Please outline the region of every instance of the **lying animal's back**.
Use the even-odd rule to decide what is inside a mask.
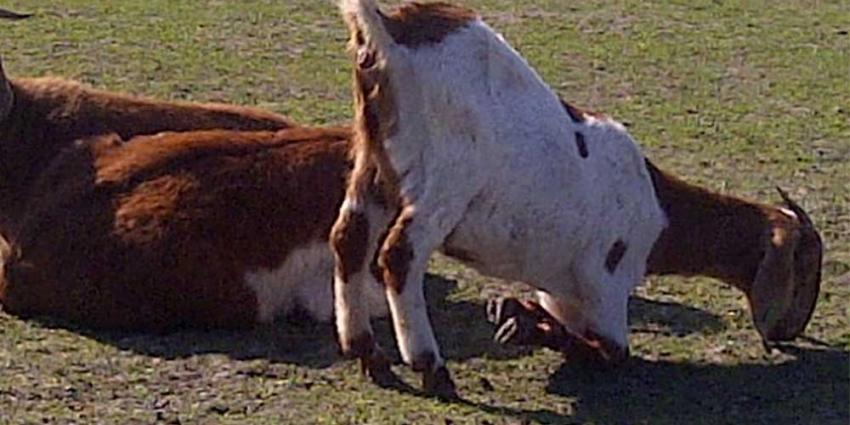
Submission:
[[[165,131],[184,131],[210,129],[225,129],[250,131],[273,130],[294,127],[293,123],[281,115],[255,108],[211,103],[207,104],[166,101],[96,90],[72,81],[57,78],[43,77],[39,78],[19,78],[9,80],[13,103],[9,110],[0,115],[0,155],[3,159],[0,169],[0,228],[6,234],[16,226],[35,180],[59,152],[77,139],[112,133],[127,139],[140,135],[153,134]]]
[[[113,132],[125,138],[143,134],[152,134],[164,131],[182,131],[212,129],[227,129],[247,131],[270,131],[296,126],[290,120],[280,115],[257,108],[217,103],[198,103],[161,100],[112,92],[91,88],[74,81],[51,77],[10,79],[21,121],[38,120],[53,124],[59,130],[66,131],[65,138],[77,138]]]
[[[1,296],[7,310],[24,314],[48,314],[101,327],[164,329],[185,326],[241,326],[260,320],[261,300],[257,300],[257,289],[246,284],[246,275],[279,268],[289,254],[318,240],[324,242],[342,199],[348,164],[346,155],[349,132],[344,129],[312,130],[293,129],[274,133],[248,133],[219,131],[163,134],[122,142],[106,137],[84,143],[62,154],[35,185],[43,195],[30,205],[18,237],[17,254],[7,263]]]

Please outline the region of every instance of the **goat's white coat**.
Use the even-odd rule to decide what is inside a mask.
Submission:
[[[424,266],[430,253],[441,244],[468,253],[474,260],[469,265],[488,275],[527,282],[541,290],[543,305],[556,310],[550,312],[578,333],[591,330],[625,347],[627,343],[626,311],[629,292],[641,281],[650,249],[666,224],[641,153],[623,127],[614,121],[589,118],[583,123],[573,123],[555,94],[508,44],[479,19],[446,37],[441,43],[410,48],[393,44],[375,19],[357,17],[369,41],[376,45],[392,84],[398,115],[397,132],[383,143],[396,175],[401,176],[401,193],[412,221],[406,232],[415,256],[402,294],[387,291],[402,356],[409,364],[416,356],[433,354],[442,365],[421,295]],[[605,269],[606,254],[619,239],[628,247],[613,274]],[[583,133],[590,157],[581,158],[576,144],[576,132]],[[582,323],[569,323],[576,312],[558,311],[560,305],[577,308]],[[369,8],[342,9],[369,13]],[[337,299],[338,306],[348,303]]]

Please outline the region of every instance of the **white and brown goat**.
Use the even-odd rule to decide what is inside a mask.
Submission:
[[[539,302],[525,311],[540,313],[560,330],[542,334],[559,337],[557,348],[611,364],[627,357],[627,298],[647,270],[658,273],[708,274],[741,286],[749,296],[756,326],[765,338],[790,338],[805,327],[816,297],[820,270],[820,240],[802,210],[792,205],[791,213],[709,193],[672,179],[647,162],[623,127],[612,120],[566,107],[519,55],[471,11],[443,3],[403,5],[389,15],[380,11],[373,0],[340,0],[340,8],[352,34],[350,46],[354,54],[355,137],[352,149],[355,163],[340,214],[330,236],[336,257],[335,286],[337,330],[343,352],[360,358],[365,370],[380,384],[396,380],[372,335],[363,289],[375,286],[369,265],[377,257],[402,358],[422,375],[426,391],[452,397],[455,389],[438,348],[428,317],[421,282],[430,253],[439,248],[485,274],[527,282],[538,289]],[[675,249],[693,243],[702,245],[679,253]],[[693,252],[698,258],[679,258]]]
[[[222,104],[203,104],[183,102],[171,102],[131,96],[92,89],[75,82],[57,78],[7,78],[0,62],[0,233],[5,237],[14,232],[34,181],[60,151],[78,139],[102,134],[115,133],[126,139],[137,135],[152,134],[164,131],[178,131],[208,129],[258,130],[275,130],[293,126],[292,122],[279,115],[259,109]]]

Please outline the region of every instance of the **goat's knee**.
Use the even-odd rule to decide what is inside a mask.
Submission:
[[[332,228],[330,236],[330,243],[336,259],[336,277],[347,282],[352,275],[361,271],[366,263],[370,227],[368,218],[364,212],[350,209],[343,209],[337,221]]]
[[[406,281],[410,272],[410,266],[414,259],[414,251],[411,242],[408,238],[408,229],[413,220],[409,216],[399,217],[398,222],[392,227],[384,242],[378,258],[378,264],[383,273],[383,280],[388,289],[390,289],[396,293],[400,293],[404,290]]]

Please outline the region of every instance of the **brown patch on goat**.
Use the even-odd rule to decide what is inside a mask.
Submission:
[[[401,216],[396,222],[389,232],[378,259],[379,265],[383,270],[383,280],[386,285],[398,293],[403,291],[409,270],[410,263],[414,257],[414,253],[410,242],[407,237],[406,230],[412,221],[412,217],[408,216]]]
[[[350,165],[346,155],[351,131],[343,129],[292,129],[275,133],[218,131],[177,133],[137,138],[119,145],[112,136],[89,142],[65,151],[33,186],[42,196],[33,200],[21,226],[17,251],[7,262],[0,287],[0,300],[7,311],[21,315],[47,315],[98,328],[164,331],[182,327],[227,328],[250,326],[257,318],[257,302],[254,291],[242,283],[247,272],[278,268],[292,251],[308,244],[326,241],[339,210]]]
[[[588,158],[589,154],[587,146],[584,135],[580,132],[576,132],[575,135],[576,142],[579,153],[582,158]]]
[[[355,118],[354,123],[354,137],[350,154],[355,165],[349,180],[347,196],[353,199],[361,199],[366,197],[382,206],[394,205],[398,199],[398,185],[396,173],[392,167],[383,145],[385,141],[397,132],[398,113],[392,87],[387,73],[377,65],[373,48],[365,44],[361,31],[354,20],[347,19],[351,37],[349,46],[356,64],[353,71],[353,91]]]
[[[400,199],[397,172],[393,169],[383,143],[397,132],[398,113],[389,75],[379,65],[376,59],[377,55],[372,46],[367,45],[355,20],[347,16],[346,21],[350,31],[349,47],[355,63],[353,71],[353,92],[355,117],[354,124],[354,135],[350,153],[354,166],[350,176],[346,193],[347,198],[373,204],[387,211],[393,211],[399,205]],[[347,224],[342,222],[338,224],[342,232]]]
[[[478,14],[469,9],[443,2],[427,3],[418,3],[414,2],[402,5],[387,15],[383,15],[385,27],[396,43],[415,48],[423,45],[439,43],[448,35],[467,25],[478,18]]]
[[[627,245],[621,240],[617,240],[612,246],[609,251],[606,257],[605,263],[605,267],[607,271],[612,275],[621,261],[627,249]]]
[[[15,98],[7,114],[0,118],[0,158],[4,159],[0,165],[0,232],[8,234],[20,220],[20,215],[35,179],[62,150],[70,146],[75,140],[103,134],[115,133],[125,140],[139,135],[153,134],[165,131],[182,131],[210,129],[257,130],[276,130],[295,126],[292,122],[282,116],[258,109],[219,104],[199,104],[183,102],[168,102],[113,93],[92,89],[71,81],[53,78],[23,78],[9,80],[9,92]]]
[[[336,263],[337,273],[344,281],[348,282],[350,276],[362,270],[367,254],[369,231],[369,222],[364,213],[357,211],[345,211],[337,221],[332,230],[330,237],[331,243],[337,259]]]

